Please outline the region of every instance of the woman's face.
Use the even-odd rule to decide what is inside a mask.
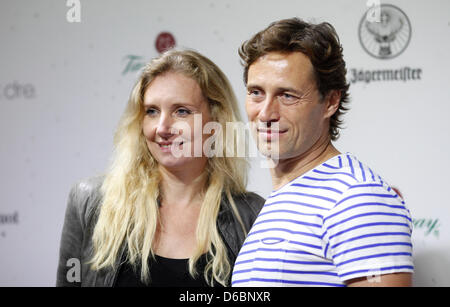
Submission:
[[[207,159],[203,153],[203,143],[207,137],[203,133],[203,126],[210,121],[210,115],[208,103],[196,81],[180,73],[168,72],[156,77],[150,84],[144,94],[144,105],[145,115],[143,121],[143,132],[149,150],[153,157],[158,161],[159,165],[169,169],[183,169],[195,167],[204,167]]]

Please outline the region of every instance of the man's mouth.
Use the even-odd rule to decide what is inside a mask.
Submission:
[[[277,141],[287,130],[274,129],[265,127],[267,128],[258,128],[256,129],[257,131],[258,138],[260,141],[269,142]]]
[[[276,129],[278,130],[267,128],[257,128],[257,132],[263,134],[269,134],[273,135],[278,134],[282,134],[286,132],[288,130],[282,130]]]

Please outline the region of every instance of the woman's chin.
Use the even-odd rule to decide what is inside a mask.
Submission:
[[[201,167],[203,168],[205,164],[200,161],[207,159],[205,158],[183,157],[179,157],[179,158],[171,156],[166,156],[159,159],[157,159],[159,165],[169,170],[171,169],[175,170],[190,169],[194,168],[198,165],[199,169]]]

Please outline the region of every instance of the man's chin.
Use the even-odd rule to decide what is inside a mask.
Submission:
[[[264,147],[259,147],[258,149],[260,153],[260,154],[269,159],[276,160],[278,160],[280,156],[279,148],[274,146],[266,146]]]
[[[283,151],[278,148],[270,148],[264,147],[266,148],[260,148],[258,149],[260,154],[266,158],[275,161],[273,162],[278,162],[280,161],[294,159],[300,156],[300,154],[292,152],[287,152]]]

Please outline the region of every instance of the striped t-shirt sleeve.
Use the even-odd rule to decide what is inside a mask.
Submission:
[[[364,183],[350,186],[344,193],[324,218],[323,229],[324,233],[323,238],[325,245],[324,253],[326,258],[332,259],[337,269],[338,276],[344,281],[359,277],[376,276],[400,272],[413,272],[412,249],[411,239],[412,225],[410,213],[402,199],[390,188],[378,183]]]

